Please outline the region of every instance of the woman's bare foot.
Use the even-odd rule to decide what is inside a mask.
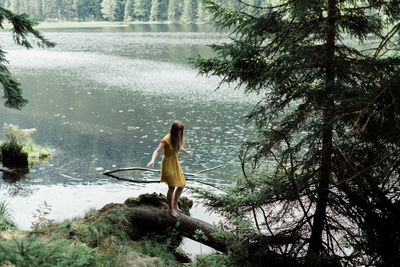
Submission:
[[[179,212],[182,212],[182,210],[177,206],[173,208],[175,209],[175,210]]]
[[[168,210],[168,211],[172,217],[176,218],[179,217],[179,214],[175,212],[175,211],[173,208],[172,210]]]

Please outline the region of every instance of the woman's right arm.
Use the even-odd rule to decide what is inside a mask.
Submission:
[[[164,142],[160,142],[159,146],[156,149],[153,153],[151,160],[147,165],[147,167],[152,167],[154,166],[154,162],[158,155],[161,150],[165,147],[165,143]]]

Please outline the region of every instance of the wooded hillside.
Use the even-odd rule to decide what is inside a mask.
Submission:
[[[202,3],[200,0],[0,0],[0,4],[6,8],[16,13],[26,13],[30,14],[40,21],[94,21],[144,21],[180,23],[203,23],[209,21],[210,17],[206,12]],[[248,4],[243,3],[238,0],[221,0],[226,6],[245,11],[251,13],[255,10],[254,6],[259,6],[266,5],[268,1],[256,0],[246,0]]]

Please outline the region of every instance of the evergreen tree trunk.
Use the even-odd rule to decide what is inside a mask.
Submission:
[[[326,210],[329,191],[329,185],[331,173],[332,149],[332,124],[334,103],[331,97],[335,81],[334,52],[335,54],[335,40],[336,4],[336,0],[328,0],[328,7],[327,28],[326,37],[326,49],[327,53],[326,58],[326,91],[324,95],[327,99],[325,110],[323,112],[322,148],[322,154],[319,179],[318,180],[318,185],[316,209],[314,216],[308,254],[316,254],[320,252],[322,248],[322,232],[324,227],[326,216]]]

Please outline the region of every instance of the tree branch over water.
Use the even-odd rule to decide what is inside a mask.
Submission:
[[[161,170],[139,167],[129,167],[125,168],[118,168],[110,171],[106,171],[100,174],[102,174],[111,177],[118,180],[131,182],[136,183],[158,183],[161,181],[157,180],[135,180],[127,178],[120,177],[115,175],[113,175],[113,173],[125,171],[143,171],[156,172],[160,173],[162,171]],[[193,177],[199,175],[199,174],[207,172],[223,167],[223,165],[219,165],[214,167],[198,171],[199,172],[191,173],[184,173],[185,176],[189,176]],[[203,182],[193,178],[186,178],[187,181],[193,181],[210,186],[217,188],[216,186],[209,183]]]

